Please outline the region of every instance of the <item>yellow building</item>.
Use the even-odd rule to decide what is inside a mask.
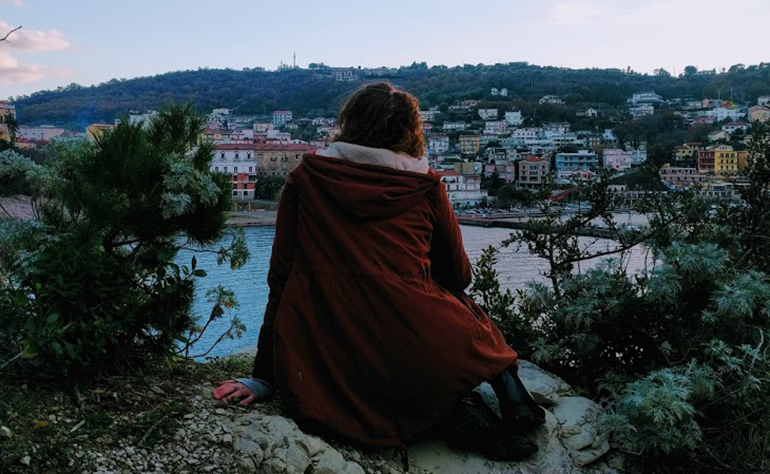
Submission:
[[[479,135],[461,135],[459,138],[459,146],[461,153],[466,154],[475,154],[479,152],[480,148],[480,139]]]
[[[702,149],[700,142],[687,142],[680,146],[675,146],[675,158],[677,161],[693,159],[698,151]]]
[[[15,119],[16,113],[15,106],[11,104],[7,101],[0,101],[0,140],[6,141],[10,141],[10,128],[7,123],[4,123],[7,116],[11,117]]]
[[[93,142],[102,137],[105,131],[111,130],[115,127],[113,125],[101,123],[95,123],[87,127],[86,132],[87,137],[89,141]]]
[[[719,149],[714,151],[714,174],[723,176],[736,174],[747,166],[748,154],[746,151],[737,151],[731,150]]]

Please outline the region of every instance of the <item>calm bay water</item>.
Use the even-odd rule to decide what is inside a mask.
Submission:
[[[222,357],[256,346],[267,302],[268,290],[266,281],[272,244],[275,233],[274,227],[245,228],[247,244],[252,257],[240,270],[231,270],[228,265],[217,266],[214,254],[195,254],[199,268],[205,269],[209,275],[198,280],[193,310],[201,319],[208,316],[212,304],[206,301],[205,293],[209,289],[221,285],[234,291],[240,306],[231,310],[247,326],[247,330],[241,339],[225,340],[209,353],[209,357]],[[545,261],[532,255],[525,248],[517,249],[514,244],[500,250],[497,267],[502,285],[510,289],[524,288],[530,280],[545,281],[542,273],[547,267]],[[462,226],[464,245],[473,263],[485,247],[498,244],[510,236],[510,230],[505,229]],[[197,344],[192,354],[204,353],[229,325],[230,315],[226,315],[223,319],[211,324],[207,332]],[[629,273],[642,270],[648,262],[644,250],[637,248],[630,253],[627,263]],[[594,243],[592,238],[580,238],[584,245],[591,244],[594,251],[600,251],[612,246],[614,242],[601,240]],[[189,265],[193,252],[181,251],[177,263]],[[588,261],[582,263],[579,269],[583,271],[595,265],[599,261]]]

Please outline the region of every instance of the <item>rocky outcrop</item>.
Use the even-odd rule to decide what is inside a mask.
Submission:
[[[408,447],[409,472],[455,474],[487,473],[536,474],[610,474],[618,471],[601,461],[609,451],[609,432],[601,423],[601,406],[585,398],[573,396],[571,388],[562,380],[527,362],[521,362],[520,376],[533,395],[547,410],[546,423],[533,436],[541,450],[532,458],[520,463],[503,463],[493,462],[474,454],[452,451],[439,439],[427,440]],[[396,474],[406,472],[402,457],[394,449],[383,449],[365,453],[346,446],[334,446],[319,438],[302,432],[294,422],[278,414],[271,415],[254,412],[236,417],[233,431],[235,448],[246,460],[241,463],[244,473],[306,473],[317,474],[346,473],[369,473]],[[488,383],[476,388],[491,407],[498,412],[497,399]],[[618,459],[613,459],[612,465],[618,467]]]
[[[127,473],[162,474],[178,473],[239,472],[245,474],[398,474],[406,472],[414,473],[471,474],[616,474],[622,467],[622,457],[609,451],[609,432],[601,423],[601,407],[590,400],[576,396],[564,381],[527,362],[521,362],[520,376],[535,398],[547,409],[545,425],[531,435],[539,447],[539,452],[531,458],[519,463],[500,463],[490,461],[478,455],[450,450],[440,439],[429,439],[408,447],[406,454],[396,449],[361,450],[303,432],[292,419],[285,416],[280,400],[247,408],[212,401],[211,386],[202,386],[190,401],[189,408],[174,436],[153,447],[123,445],[109,452],[82,454],[92,460],[93,468],[86,471],[107,474]],[[483,384],[476,389],[494,410],[498,411],[497,400],[489,384]]]

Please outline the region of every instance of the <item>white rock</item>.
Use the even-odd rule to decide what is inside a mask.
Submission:
[[[20,463],[24,465],[29,466],[31,462],[31,460],[30,456],[25,456],[21,458]]]
[[[578,466],[584,466],[593,462],[600,458],[609,451],[609,431],[600,421],[603,410],[597,403],[582,397],[561,397],[553,410],[559,424],[559,429],[562,442],[569,452],[574,463]]]
[[[343,471],[345,465],[345,461],[342,455],[336,450],[328,449],[319,458],[318,462],[312,472],[314,474],[337,474]]]
[[[239,471],[244,474],[254,474],[256,467],[254,462],[250,458],[245,457],[240,460],[239,465]]]
[[[535,400],[540,404],[548,406],[553,404],[562,396],[568,394],[571,390],[568,384],[561,379],[552,374],[547,373],[535,365],[527,361],[521,360],[519,364],[518,374],[524,385],[530,392]]]
[[[0,437],[5,438],[11,438],[13,435],[11,429],[6,426],[0,426]]]
[[[286,449],[285,460],[287,466],[294,469],[297,473],[304,473],[308,466],[310,465],[311,461],[304,447],[302,447],[298,444],[293,442],[289,444],[288,448]]]
[[[356,462],[349,461],[345,463],[343,468],[343,472],[347,474],[365,474],[364,469]]]
[[[314,436],[303,436],[296,441],[306,450],[309,457],[314,458],[318,454],[325,450],[329,446],[319,438]]]

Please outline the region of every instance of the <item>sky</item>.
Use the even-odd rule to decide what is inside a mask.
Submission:
[[[629,67],[638,72],[650,72],[661,67],[678,74],[688,65],[709,69],[770,61],[766,32],[770,17],[770,0],[667,0],[391,0],[387,2],[360,0],[122,0],[0,0],[0,38],[17,25],[23,27],[0,44],[0,99],[71,84],[91,85],[117,78],[130,78],[201,67],[238,69],[259,66],[274,70],[281,62],[290,64],[296,51],[298,66],[305,67],[312,61],[334,66],[395,67],[425,60],[429,66],[527,61],[533,64],[569,67]]]

